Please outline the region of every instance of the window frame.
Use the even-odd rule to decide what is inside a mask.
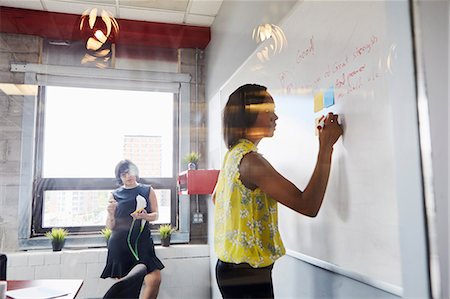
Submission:
[[[172,236],[173,243],[189,243],[189,223],[190,216],[189,201],[180,198],[184,197],[178,194],[176,184],[178,173],[181,168],[181,157],[190,151],[190,82],[191,76],[188,74],[108,69],[104,70],[82,67],[29,64],[11,64],[11,71],[25,73],[25,83],[41,86],[57,86],[95,88],[105,88],[153,91],[168,91],[178,95],[178,101],[174,100],[176,110],[174,137],[174,151],[173,178],[143,178],[142,182],[151,184],[156,189],[160,188],[169,189],[176,200],[171,199],[172,212],[175,208],[176,213],[171,213],[171,222],[176,223],[178,229]],[[39,135],[37,131],[39,127],[38,118],[38,111],[41,111],[38,98],[32,96],[24,98],[24,108],[33,113],[26,113],[23,118],[21,166],[21,185],[19,197],[19,216],[22,220],[19,225],[19,249],[48,248],[48,241],[42,236],[43,231],[34,231],[34,226],[38,218],[34,214],[40,205],[33,206],[33,197],[35,174],[40,174],[41,163],[34,163],[43,155],[39,148],[39,142],[42,147],[42,140],[35,140]],[[104,246],[104,241],[99,233],[88,233],[78,230],[79,235],[69,235],[66,241],[66,247],[93,247]],[[89,188],[100,190],[104,188],[110,190],[116,188],[114,179],[88,179],[91,183],[83,185]],[[76,184],[78,179],[40,179],[47,180],[49,190],[55,186],[59,188],[68,188],[69,185]],[[155,243],[160,243],[159,234],[154,234]]]
[[[44,149],[45,121],[45,109],[47,97],[46,90],[47,85],[39,89],[39,95],[37,101],[36,130],[37,132],[36,137],[34,166],[33,193],[32,224],[32,232],[31,237],[42,236],[50,229],[42,227],[44,196],[45,191],[56,190],[80,190],[84,191],[93,190],[113,190],[117,188],[117,184],[115,178],[47,178],[42,177]],[[174,108],[173,113],[173,157],[172,172],[173,176],[169,178],[147,177],[141,177],[140,182],[149,184],[155,189],[167,189],[171,190],[171,216],[170,223],[173,227],[177,227],[177,207],[176,202],[177,198],[176,191],[178,156],[178,136],[179,129],[178,115],[179,97],[177,93],[173,93]],[[98,232],[106,225],[98,226],[76,226],[64,227],[71,234],[82,234]],[[159,225],[151,223],[150,228],[155,231]]]

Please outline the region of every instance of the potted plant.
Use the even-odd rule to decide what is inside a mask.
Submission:
[[[105,239],[107,246],[112,233],[112,230],[106,227],[105,228],[101,230],[101,233]]]
[[[197,169],[198,161],[200,160],[201,156],[202,155],[198,152],[193,151],[185,155],[184,160],[184,161],[187,165],[188,170],[190,170]]]
[[[165,247],[167,247],[170,245],[170,241],[171,235],[174,231],[175,229],[170,226],[172,225],[168,224],[164,224],[166,225],[160,225],[159,231],[161,240],[161,245]]]
[[[45,236],[51,240],[52,246],[53,251],[59,251],[63,248],[65,243],[65,239],[68,234],[68,230],[61,228],[52,228],[52,230],[47,232]]]

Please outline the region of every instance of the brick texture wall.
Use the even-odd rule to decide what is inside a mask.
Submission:
[[[17,250],[18,222],[18,205],[20,178],[20,165],[22,122],[23,108],[24,96],[15,96],[7,95],[0,90],[0,212],[0,252],[13,251]],[[40,59],[42,41],[39,37],[1,33],[0,36],[0,83],[11,83],[20,84],[24,83],[24,73],[12,73],[10,70],[10,64],[16,62],[21,62],[38,63]]]

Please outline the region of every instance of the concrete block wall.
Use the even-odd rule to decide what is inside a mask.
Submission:
[[[0,91],[0,212],[0,252],[7,251],[15,251],[18,247],[17,237],[18,235],[18,203],[20,183],[20,155],[22,148],[21,140],[22,132],[22,115],[28,111],[23,111],[23,106],[24,96],[7,95]],[[21,35],[0,33],[0,83],[5,83],[24,84],[24,73],[14,73],[10,72],[10,64],[14,62],[21,62],[38,63],[40,59],[42,41],[40,37]]]
[[[82,279],[84,282],[77,298],[101,298],[115,281],[114,279],[103,279],[99,278],[105,264],[107,253],[107,249],[66,250],[64,248],[61,252],[43,251],[17,252],[7,254],[8,259],[7,268],[7,278],[11,280],[44,279]],[[209,255],[209,245],[172,245],[168,247],[155,246],[156,253],[166,267],[162,271],[162,282],[158,298],[162,299],[171,298],[181,298],[192,299],[211,298]]]

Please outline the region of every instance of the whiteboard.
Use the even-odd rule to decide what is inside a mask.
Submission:
[[[405,124],[402,118],[403,105],[414,105],[415,98],[403,99],[397,96],[406,90],[414,91],[414,78],[411,70],[413,63],[411,57],[412,49],[410,35],[398,34],[398,25],[408,26],[410,20],[406,17],[395,17],[395,6],[406,4],[402,2],[364,1],[359,2],[307,1],[298,4],[280,25],[286,35],[287,47],[265,58],[259,54],[270,42],[263,42],[220,90],[220,100],[223,108],[231,93],[242,84],[255,83],[267,86],[275,101],[278,118],[274,138],[264,138],[258,146],[259,152],[265,156],[277,170],[303,190],[309,181],[316,161],[318,146],[314,119],[331,111],[339,114],[344,128],[344,135],[334,147],[333,160],[329,183],[322,208],[317,218],[307,218],[279,204],[279,224],[281,235],[288,252],[301,254],[367,278],[401,288],[402,280],[399,235],[398,199],[401,193],[395,180],[407,169],[396,169],[396,156],[403,141],[394,138],[395,126],[399,124],[417,126],[417,123]],[[333,92],[335,105],[314,113],[314,95],[328,90]]]

